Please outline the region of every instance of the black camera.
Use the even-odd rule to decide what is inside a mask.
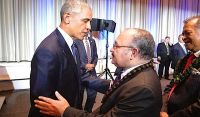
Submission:
[[[99,31],[106,30],[110,32],[114,32],[116,25],[116,23],[112,20],[108,20],[102,19],[92,18],[91,23],[91,30],[94,31]]]

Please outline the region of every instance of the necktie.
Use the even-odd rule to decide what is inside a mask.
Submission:
[[[88,39],[85,39],[86,50],[87,58],[88,61],[86,62],[90,63],[91,61],[91,50],[89,44],[88,40],[89,41]]]
[[[170,45],[166,44],[167,51],[167,55],[169,55],[169,46]]]
[[[183,73],[188,69],[186,68],[190,68],[189,67],[192,63],[193,59],[195,59],[197,57],[193,54],[191,54],[187,60],[187,62],[183,71]],[[173,92],[177,85],[176,82],[171,89],[168,96],[168,101],[171,96]]]
[[[77,56],[78,52],[77,47],[75,43],[74,41],[71,47],[73,56],[76,63],[77,63]]]
[[[191,54],[187,60],[187,62],[184,68],[183,73],[184,73],[187,68],[192,64],[193,59],[195,59],[197,57],[193,54]]]
[[[113,85],[120,81],[121,77],[121,74],[117,76],[113,82]]]
[[[115,87],[118,82],[119,84],[120,78],[121,80],[121,75],[117,75],[114,81],[112,82],[111,83],[109,89],[110,90],[114,89],[112,88]]]

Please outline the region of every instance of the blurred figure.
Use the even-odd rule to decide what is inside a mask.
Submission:
[[[121,74],[121,78],[118,82],[114,83],[106,93],[102,101],[102,105],[96,110],[92,113],[88,113],[81,110],[76,109],[70,106],[67,100],[65,100],[57,91],[56,94],[58,100],[54,100],[46,97],[40,96],[39,99],[41,100],[35,100],[36,106],[40,109],[42,113],[45,113],[56,116],[69,117],[73,116],[78,117],[87,117],[85,116],[92,117],[100,116],[113,117],[160,117],[160,111],[162,104],[161,89],[161,85],[156,72],[153,68],[152,60],[154,53],[155,42],[152,36],[148,31],[141,29],[133,28],[135,29],[127,29],[120,33],[113,46],[111,50],[112,54],[112,63],[119,67],[123,68],[123,73]]]
[[[168,96],[168,98],[166,104],[167,108],[166,113],[162,112],[161,115],[163,117],[168,113],[170,117],[200,117],[200,16],[196,16],[185,20],[184,22],[183,33],[183,40],[185,43],[186,48],[191,51],[191,53],[183,58],[177,66],[177,68],[174,73],[174,78],[166,88],[164,91],[165,91],[164,97]]]
[[[175,69],[176,66],[178,61],[187,55],[188,52],[185,46],[185,44],[183,40],[183,35],[182,34],[178,36],[178,41],[174,46],[173,44],[172,51],[172,59],[171,68]]]
[[[159,79],[161,79],[163,76],[163,69],[165,69],[164,78],[168,80],[169,80],[169,68],[171,60],[171,56],[172,44],[170,42],[170,37],[168,36],[166,36],[164,40],[164,42],[159,43],[157,49],[157,53],[158,61],[160,62],[158,70]]]
[[[81,64],[81,82],[87,82],[91,77],[96,78],[97,78],[97,76],[95,68],[96,65],[98,60],[97,49],[96,44],[94,39],[93,39],[91,34],[90,34],[82,40],[77,40],[76,43],[77,44],[80,56]],[[86,102],[84,108],[87,112],[92,112],[93,105],[94,105],[97,93],[95,90],[84,85],[84,83],[82,83],[81,88],[81,97],[80,102],[82,106],[84,94],[84,90],[86,89],[87,97]]]

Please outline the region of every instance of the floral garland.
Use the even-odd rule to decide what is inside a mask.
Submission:
[[[190,74],[192,73],[192,69],[196,68],[194,69],[196,69],[200,68],[200,57],[197,58],[193,60],[191,65],[188,67],[184,73],[182,73],[184,67],[187,61],[187,59],[189,56],[189,55],[185,57],[180,63],[178,67],[175,71],[173,77],[173,78],[170,83],[171,84],[167,85],[164,91],[166,93],[168,93],[171,89],[174,84],[178,84],[184,81],[189,78]]]
[[[120,80],[120,81],[111,86],[111,87],[105,94],[102,100],[103,103],[107,98],[108,96],[109,95],[121,85],[125,83],[123,82],[126,82],[133,78],[139,73],[145,69],[151,67],[153,68],[153,60],[151,60],[151,61],[136,68],[131,71],[121,79]]]

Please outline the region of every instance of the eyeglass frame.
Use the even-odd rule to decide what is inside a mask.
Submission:
[[[122,47],[127,48],[134,48],[136,47],[122,45],[121,46],[119,45],[113,44],[112,48],[115,49],[120,48],[124,48]]]

